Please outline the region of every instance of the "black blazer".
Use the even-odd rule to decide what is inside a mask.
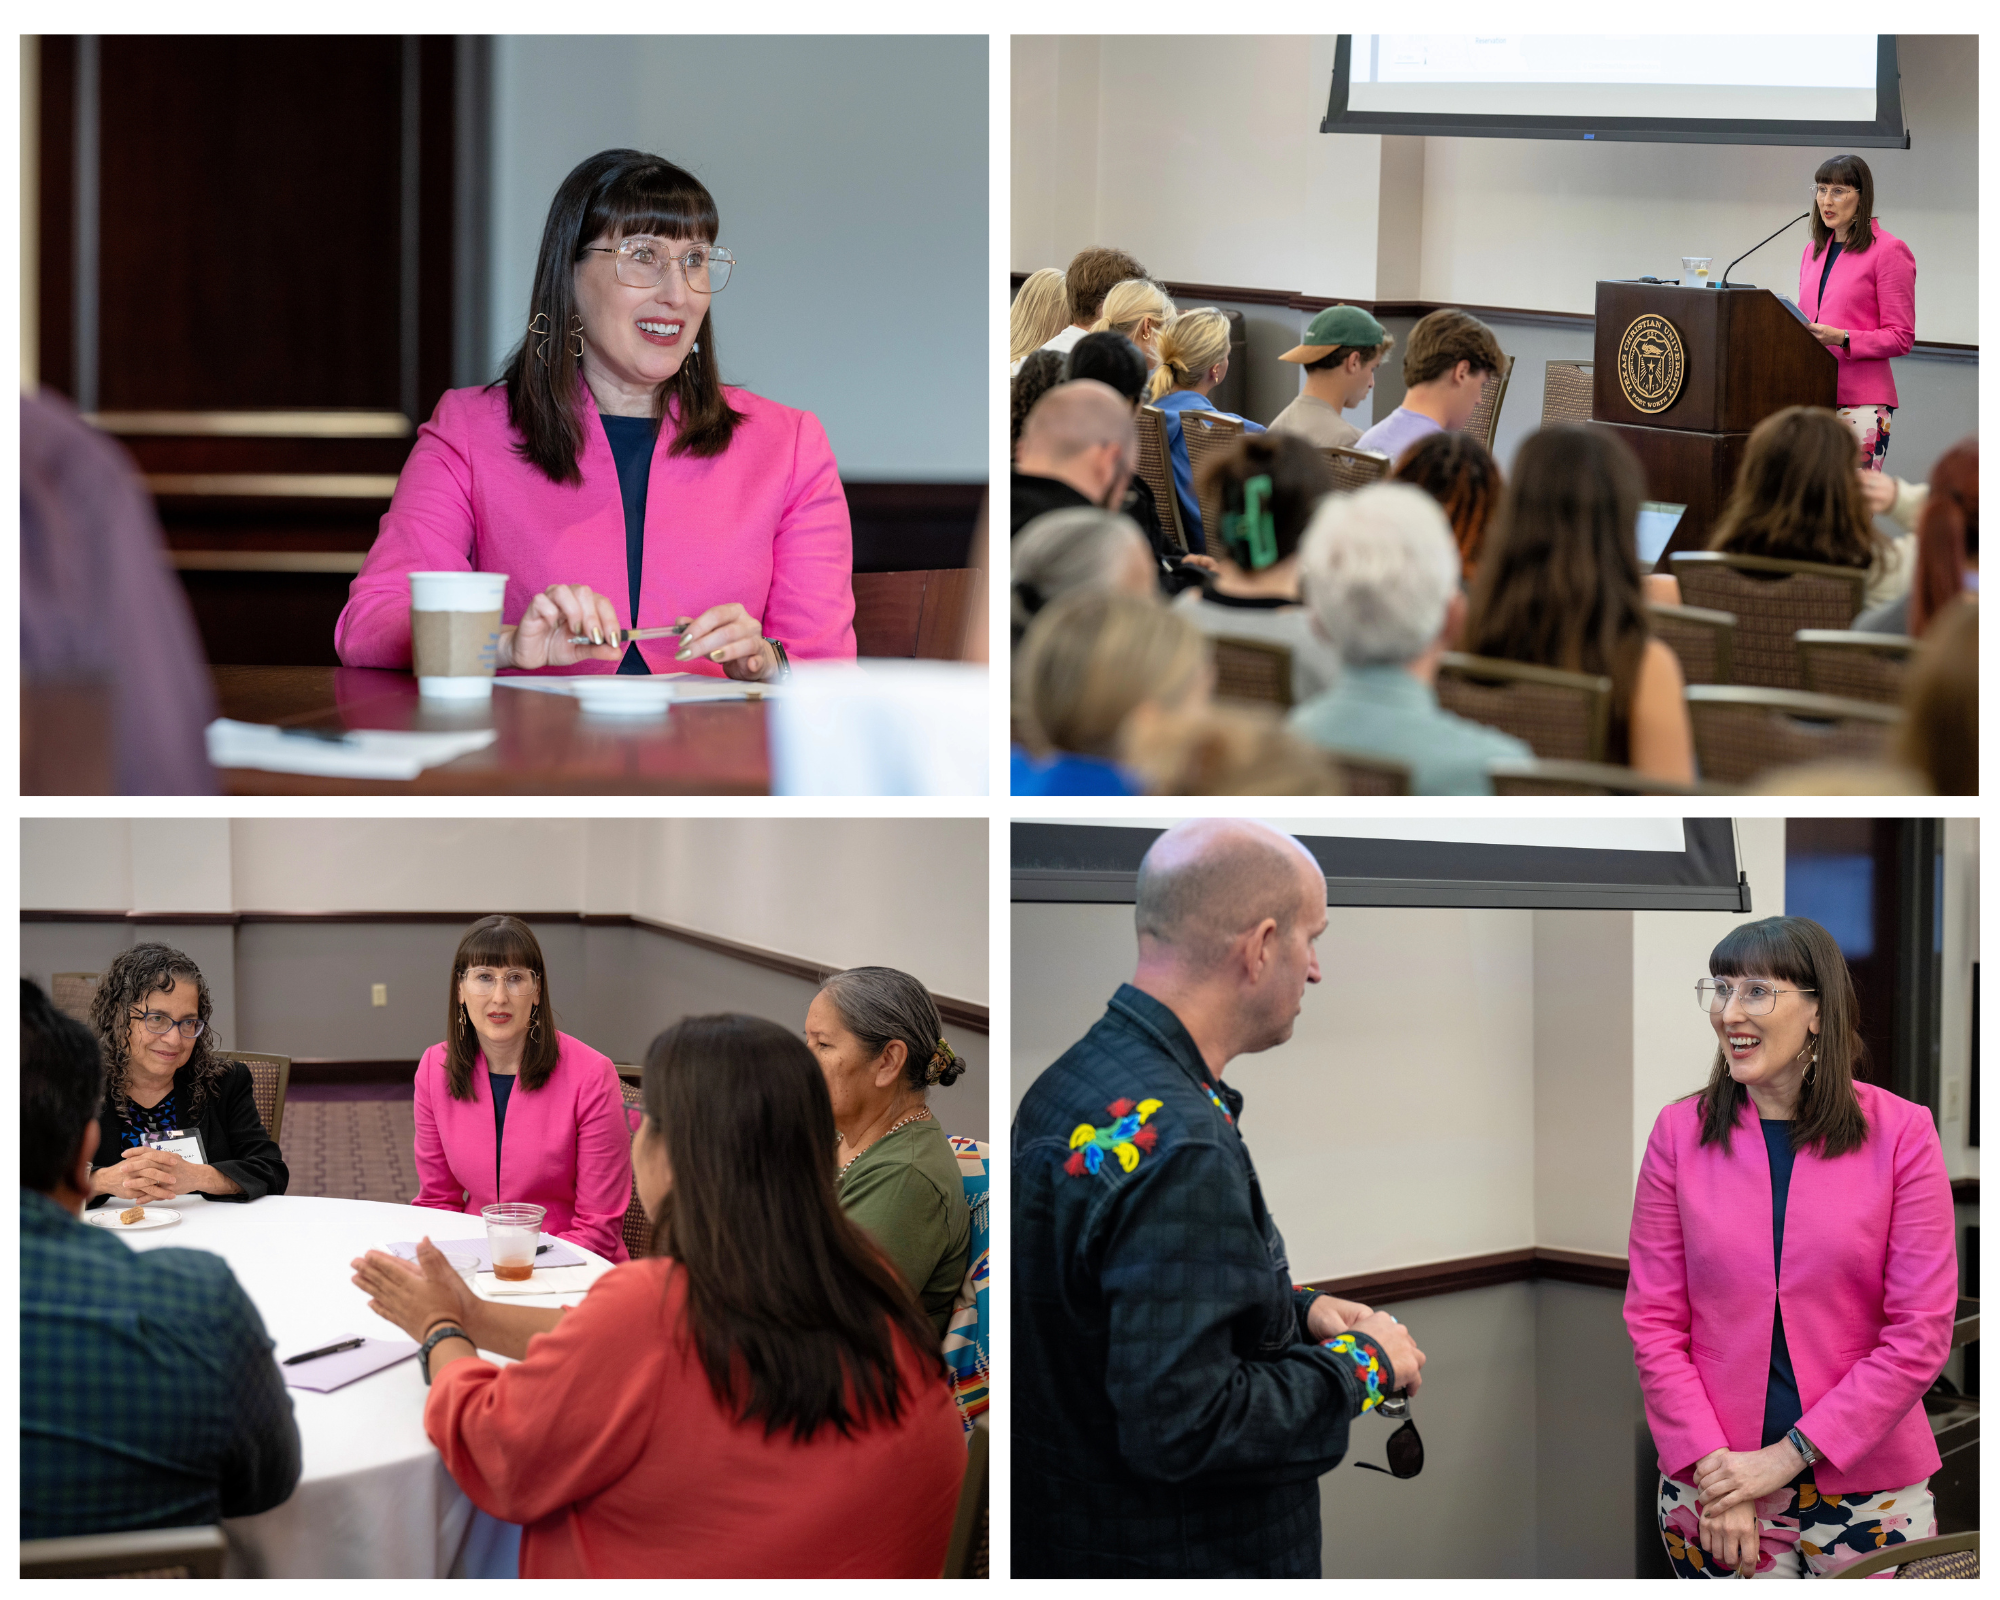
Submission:
[[[246,1063],[230,1061],[193,1123],[208,1163],[240,1186],[242,1194],[202,1196],[215,1201],[241,1202],[286,1192],[289,1174],[277,1142],[266,1131],[256,1111],[252,1077]],[[123,1108],[107,1105],[101,1117],[102,1131],[93,1168],[114,1165],[121,1159],[126,1125]],[[176,1074],[175,1090],[183,1093],[187,1067]],[[88,1203],[94,1207],[117,1197],[97,1196]]]

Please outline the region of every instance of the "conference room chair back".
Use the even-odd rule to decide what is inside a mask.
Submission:
[[[1684,605],[1727,612],[1737,618],[1732,641],[1732,682],[1741,685],[1800,690],[1807,688],[1794,635],[1801,629],[1846,630],[1861,608],[1867,573],[1857,568],[1704,551],[1676,553],[1669,560]]]
[[[853,574],[852,581],[855,608],[854,624],[858,656],[962,660],[975,608],[985,603],[984,572],[976,567]]]
[[[1164,412],[1157,407],[1141,406],[1137,412],[1138,454],[1138,473],[1151,489],[1162,530],[1183,554],[1189,549],[1173,484]]]
[[[1244,434],[1242,423],[1215,413],[1187,411],[1180,414],[1192,477],[1197,489],[1197,503],[1209,552],[1212,556],[1220,549],[1221,497],[1219,485],[1202,488],[1205,464],[1228,452]]]
[[[651,1253],[652,1225],[645,1215],[638,1196],[635,1176],[622,1224],[622,1237],[630,1255],[635,1261]],[[628,1113],[641,1105],[640,1067],[633,1065],[619,1067],[621,1099]]]
[[[1322,452],[1332,470],[1335,493],[1349,492],[1385,479],[1392,467],[1391,457],[1381,452],[1360,450],[1338,446],[1323,446]]]
[[[1502,370],[1487,377],[1478,403],[1463,431],[1492,452],[1497,423],[1515,362],[1513,355],[1505,355]]]
[[[91,1005],[102,976],[99,972],[58,972],[51,975],[51,1001],[58,1010],[77,1021],[89,1024]]]
[[[212,1053],[219,1062],[243,1062],[251,1073],[254,1101],[260,1119],[273,1141],[280,1139],[291,1064],[291,1057],[263,1053],[217,1051]]]
[[[1912,637],[1853,631],[1802,629],[1795,636],[1806,691],[1893,704],[1900,701],[1918,641]]]
[[[20,1542],[20,1578],[28,1579],[222,1579],[228,1543],[219,1525],[132,1531]]]
[[[1529,744],[1537,757],[1553,760],[1600,762],[1604,761],[1611,706],[1612,680],[1607,676],[1567,672],[1508,660],[1451,652],[1442,656],[1436,681],[1438,700],[1445,709],[1511,734]]]
[[[1413,778],[1411,764],[1360,752],[1333,748],[1331,753],[1340,769],[1346,794],[1375,797],[1407,796],[1412,792]]]
[[[1532,760],[1493,763],[1488,767],[1495,795],[1673,795],[1725,792],[1712,785],[1690,786],[1642,774],[1631,768],[1602,763]]]
[[[1901,714],[1896,708],[1866,701],[1796,691],[1740,686],[1691,686],[1686,693],[1698,769],[1705,780],[1722,784],[1749,785],[1775,769],[1820,761],[1872,762],[1882,759]]]
[[[1292,652],[1288,646],[1260,640],[1219,637],[1212,639],[1215,680],[1213,692],[1216,698],[1265,704],[1288,710],[1293,703]]]
[[[1678,657],[1685,683],[1727,684],[1733,681],[1733,658],[1736,617],[1731,613],[1695,606],[1648,603],[1647,613],[1654,632]]]
[[[981,1418],[970,1436],[967,1469],[962,1484],[942,1577],[948,1579],[986,1579],[989,1574],[988,1486],[988,1424]]]
[[[1979,1534],[1976,1529],[1888,1546],[1829,1576],[1839,1579],[1867,1579],[1888,1572],[1898,1579],[1977,1579],[1979,1575]]]
[[[1543,426],[1561,423],[1583,424],[1591,421],[1593,401],[1594,362],[1549,360],[1545,365],[1545,382],[1541,421]]]

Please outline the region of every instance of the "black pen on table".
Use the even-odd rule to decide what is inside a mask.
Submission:
[[[360,1347],[366,1341],[361,1336],[287,1358],[279,1364],[283,1365],[292,1365]]]

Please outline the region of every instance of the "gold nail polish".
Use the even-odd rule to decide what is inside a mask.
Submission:
[[[685,661],[691,658],[691,650],[684,648],[677,653],[675,660]]]

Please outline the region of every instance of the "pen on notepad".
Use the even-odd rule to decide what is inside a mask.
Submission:
[[[288,1358],[280,1364],[284,1365],[292,1365],[360,1347],[365,1341],[361,1336],[350,1339]]]

